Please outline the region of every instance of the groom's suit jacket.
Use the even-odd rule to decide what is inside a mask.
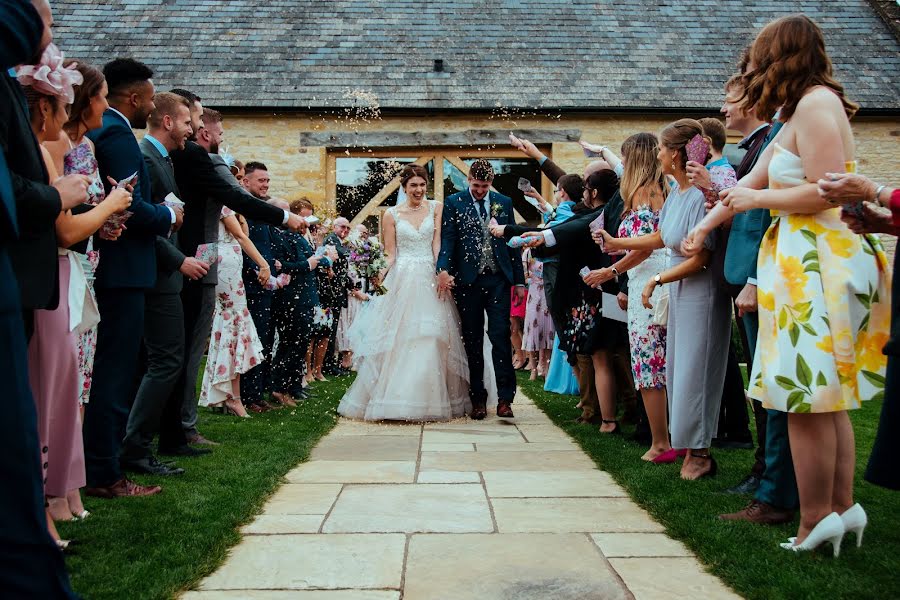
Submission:
[[[469,189],[446,198],[444,203],[441,236],[441,247],[436,266],[437,271],[447,271],[462,284],[471,284],[478,278],[479,258],[482,254],[483,232],[483,224],[477,207]],[[511,285],[524,285],[525,281],[520,249],[508,247],[503,240],[491,237],[494,258],[499,269]],[[513,211],[511,199],[494,191],[488,191],[488,204],[494,217],[500,225],[512,224]],[[493,207],[498,207],[500,211],[494,211]]]

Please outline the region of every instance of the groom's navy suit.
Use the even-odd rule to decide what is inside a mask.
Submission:
[[[510,318],[511,286],[524,285],[525,279],[520,250],[508,247],[503,240],[489,237],[494,265],[484,265],[485,222],[470,191],[466,190],[447,198],[444,204],[442,220],[441,247],[436,266],[437,272],[446,271],[455,278],[454,296],[460,315],[463,341],[468,359],[470,375],[470,397],[474,405],[484,406],[488,397],[483,378],[484,366],[483,343],[485,311],[488,318],[488,335],[492,345],[492,356],[500,401],[512,402],[516,387],[510,336]],[[500,225],[512,223],[513,208],[511,199],[491,190],[485,199],[487,203],[487,219],[495,218]]]

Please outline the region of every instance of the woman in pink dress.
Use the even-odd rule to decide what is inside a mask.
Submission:
[[[77,339],[80,332],[96,324],[99,316],[87,290],[86,280],[78,254],[69,248],[87,239],[113,214],[124,211],[131,204],[131,194],[125,190],[118,190],[93,210],[75,216],[69,211],[60,213],[55,226],[58,243],[59,303],[55,310],[35,310],[34,331],[28,350],[30,384],[36,405],[46,497],[60,500],[54,503],[55,514],[48,509],[48,528],[62,549],[69,543],[59,539],[52,518],[72,520],[74,516],[86,516],[78,490],[85,485],[85,466],[79,406],[79,379]],[[38,65],[21,67],[16,74],[28,102],[32,128],[38,141],[43,144],[58,141],[68,117],[66,108],[75,98],[75,88],[84,81],[77,69],[64,67],[62,54],[52,43],[45,51]],[[41,148],[48,174],[48,182],[58,178],[60,167],[46,146]]]
[[[247,306],[246,294],[242,277],[242,250],[259,266],[259,279],[261,284],[267,285],[271,275],[269,266],[249,238],[246,221],[229,208],[223,207],[220,220],[218,243],[218,280],[216,288],[217,298],[208,353],[199,402],[200,406],[213,406],[222,407],[231,414],[245,418],[250,418],[240,401],[240,375],[247,372],[263,360],[263,349]]]

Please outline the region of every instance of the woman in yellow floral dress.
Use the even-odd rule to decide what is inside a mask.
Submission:
[[[829,172],[842,172],[855,166],[853,137],[849,122],[857,107],[844,97],[842,86],[834,80],[821,29],[804,15],[793,15],[773,21],[760,32],[750,51],[751,68],[743,78],[747,104],[763,119],[779,110],[784,126],[753,169],[733,190],[723,192],[723,208],[715,208],[689,239],[690,248],[701,246],[708,228],[729,211],[742,212],[754,208],[769,208],[774,219],[762,242],[758,262],[760,328],[749,393],[769,408],[789,413],[788,429],[800,500],[801,518],[798,534],[781,546],[794,551],[811,550],[828,540],[837,555],[844,532],[853,531],[859,543],[866,523],[865,511],[853,502],[855,442],[847,410],[859,408],[863,401],[883,397],[886,357],[880,352],[889,335],[890,287],[887,259],[877,237],[854,235],[840,219],[840,211],[820,198],[815,182]]]

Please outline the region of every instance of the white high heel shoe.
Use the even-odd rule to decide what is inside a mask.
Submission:
[[[829,542],[832,544],[835,558],[839,556],[841,542],[845,533],[844,522],[838,514],[833,512],[820,521],[813,529],[802,543],[796,544],[796,539],[789,540],[788,542],[779,544],[782,548],[796,552],[809,551],[814,550],[825,542]]]
[[[856,536],[856,543],[857,547],[861,547],[863,536],[863,532],[868,522],[866,513],[860,504],[857,503],[840,515],[842,521],[846,532],[853,532]]]

